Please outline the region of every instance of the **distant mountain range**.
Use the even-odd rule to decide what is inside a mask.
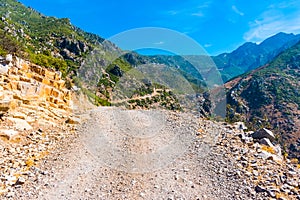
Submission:
[[[214,57],[212,57],[217,66],[221,71],[222,77],[225,82],[234,77],[264,65],[274,59],[278,55],[282,52],[291,47],[300,41],[300,35],[288,34],[282,32],[268,38],[259,44],[248,42],[244,44],[232,52],[230,53],[224,53]]]
[[[204,55],[185,56],[175,55],[177,56],[161,55],[149,56],[152,62],[156,62],[162,64],[175,67],[197,78],[201,79],[201,74],[205,76],[205,69],[213,67],[217,67],[220,71],[223,81],[225,82],[237,76],[262,66],[271,61],[278,55],[282,52],[291,47],[300,41],[300,35],[289,34],[281,32],[277,34],[268,38],[259,44],[248,42],[244,44],[232,52],[230,53],[223,53],[217,56],[211,56],[213,62],[209,63],[205,62],[208,60]],[[193,63],[188,62],[192,59]],[[192,65],[197,65],[198,67],[194,68],[196,67]]]

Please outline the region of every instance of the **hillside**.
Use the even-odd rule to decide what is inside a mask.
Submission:
[[[66,79],[68,88],[77,87],[96,105],[120,105],[130,108],[147,108],[164,107],[170,109],[182,110],[177,103],[180,98],[185,98],[178,92],[178,82],[185,80],[184,87],[179,90],[188,90],[190,94],[200,96],[207,90],[208,85],[212,85],[217,81],[212,79],[212,74],[217,74],[212,69],[219,67],[223,80],[226,80],[255,68],[270,61],[279,53],[291,46],[300,39],[299,35],[280,33],[267,39],[259,45],[252,43],[247,43],[231,53],[211,58],[203,55],[193,56],[145,56],[132,52],[123,51],[113,44],[96,35],[87,33],[71,24],[69,19],[58,19],[54,17],[48,17],[13,0],[2,0],[0,12],[1,17],[0,28],[0,55],[12,54],[17,55],[36,64],[62,71],[62,76]],[[146,65],[150,68],[163,70],[167,73],[156,75],[165,76],[164,80],[159,80],[153,76],[152,72],[145,72]],[[167,89],[174,90],[171,94],[167,92],[157,95],[155,88],[162,92]],[[170,75],[175,76],[182,77],[174,81]],[[131,87],[130,91],[125,89],[122,85],[127,85]],[[205,115],[210,116],[206,110]],[[212,83],[208,82],[208,76]]]
[[[299,74],[300,66],[300,42],[298,44],[285,51],[270,63],[258,69],[237,78],[231,81],[226,84],[227,88],[230,88],[228,94],[228,101],[229,105],[228,116],[229,120],[242,120],[248,122],[254,129],[263,126],[269,127],[277,132],[278,138],[284,148],[285,146],[291,157],[296,157],[300,158],[299,144],[300,138],[300,123],[299,119],[300,113],[300,88],[299,84],[300,78]]]
[[[145,98],[154,92],[154,88],[161,90],[173,87],[174,83],[167,83],[156,80],[147,80],[147,74],[143,75],[140,69],[136,68],[140,65],[149,64],[153,69],[157,66],[150,58],[133,53],[123,51],[113,44],[94,34],[87,33],[71,24],[69,19],[65,18],[61,19],[46,16],[13,0],[1,0],[0,17],[1,15],[0,28],[0,55],[4,56],[9,53],[23,58],[35,64],[61,71],[63,76],[67,81],[67,88],[80,87],[82,92],[96,105],[112,105],[115,101],[120,106],[120,99],[124,99],[121,104],[129,108],[134,108],[138,107],[142,108],[162,106],[171,109],[180,109],[176,102],[176,96],[165,93],[151,98]],[[196,92],[202,91],[206,84],[182,70],[173,69],[181,74],[188,80]],[[135,81],[132,91],[125,91],[120,85],[119,81],[128,82]],[[166,69],[168,67],[159,65],[158,67]],[[141,96],[141,100],[135,97]]]
[[[1,37],[0,41],[1,53],[3,55],[8,53],[15,54],[21,57],[28,59],[34,63],[49,67],[54,68],[63,72],[65,76],[73,70],[83,59],[85,55],[89,52],[104,39],[92,34],[89,34],[70,24],[70,20],[66,18],[60,19],[53,17],[47,17],[40,13],[30,8],[28,8],[16,1],[12,0],[1,0],[0,15],[1,15],[0,28]]]

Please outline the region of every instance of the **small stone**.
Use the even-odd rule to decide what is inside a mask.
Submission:
[[[258,154],[258,157],[264,159],[265,160],[273,156],[272,155],[272,154],[268,152],[263,150],[262,152]]]
[[[291,177],[292,176],[297,175],[297,172],[293,170],[289,170],[288,173]]]
[[[15,176],[7,176],[6,179],[8,185],[14,185],[16,183],[17,179]]]
[[[253,196],[256,194],[254,190],[252,188],[248,187],[247,188],[248,192]]]
[[[26,115],[22,113],[18,112],[17,112],[12,115],[14,116],[12,117],[21,119],[25,120],[26,119]]]
[[[6,138],[8,140],[10,140],[19,134],[19,132],[11,129],[9,130],[0,130],[0,136]]]
[[[146,194],[142,192],[140,193],[140,197],[145,197]]]
[[[17,185],[21,185],[25,183],[26,181],[24,177],[19,177],[16,183]]]
[[[298,182],[297,181],[292,179],[288,179],[286,182],[287,184],[291,186],[298,187]]]
[[[185,168],[182,170],[185,172],[189,172],[189,169]]]
[[[7,198],[13,198],[15,195],[15,193],[13,192],[8,192],[6,195]]]
[[[78,118],[73,117],[69,117],[67,121],[66,122],[66,123],[71,124],[80,124],[81,120]]]
[[[263,187],[259,185],[258,184],[255,188],[255,191],[258,193],[262,192],[266,192],[266,189]]]
[[[287,199],[283,197],[279,197],[279,199],[277,200],[287,200]]]
[[[15,127],[16,129],[21,131],[26,130],[31,130],[33,129],[32,126],[29,125],[27,121],[23,120],[24,119],[14,118],[8,117],[7,119],[15,124]]]
[[[91,189],[87,188],[85,190],[86,194],[87,193],[91,191]]]
[[[287,179],[285,175],[284,175],[280,176],[281,183],[282,181],[284,183],[286,180]]]
[[[48,172],[46,171],[41,171],[40,173],[43,175],[48,175]]]
[[[253,170],[253,175],[257,177],[259,174],[260,173],[256,170]]]
[[[277,197],[276,196],[275,192],[274,192],[270,190],[267,191],[269,196],[273,198]]]
[[[6,55],[5,61],[6,60],[8,62],[12,62],[13,60],[13,58],[11,54],[10,54]]]
[[[245,123],[243,122],[237,122],[234,124],[236,129],[240,130],[244,130],[248,129],[245,125]]]

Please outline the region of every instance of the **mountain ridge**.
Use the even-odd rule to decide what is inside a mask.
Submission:
[[[223,78],[225,82],[234,77],[242,74],[257,68],[266,64],[269,62],[282,52],[287,49],[291,47],[300,41],[300,35],[289,34],[281,32],[266,39],[259,44],[254,43],[250,42],[245,43],[230,53],[225,53],[212,57],[218,67],[221,71]]]

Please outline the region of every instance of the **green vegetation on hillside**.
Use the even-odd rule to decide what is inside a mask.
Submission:
[[[242,76],[240,80],[236,83],[234,87],[229,90],[228,95],[228,112],[227,121],[234,121],[241,120],[246,122],[250,128],[255,130],[262,127],[267,127],[275,131],[275,132],[281,140],[280,143],[288,146],[290,150],[289,155],[291,156],[300,158],[300,149],[295,148],[297,145],[297,141],[300,141],[300,136],[297,134],[300,132],[300,128],[296,121],[299,119],[300,101],[300,42],[284,52],[266,66]]]

